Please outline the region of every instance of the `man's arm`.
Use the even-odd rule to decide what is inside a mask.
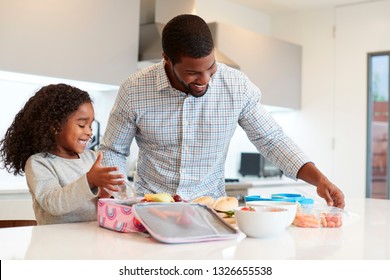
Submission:
[[[340,189],[335,185],[331,182],[328,179],[312,162],[308,162],[302,166],[298,172],[297,177],[298,178],[308,183],[317,187],[317,192],[320,197],[324,198],[328,205],[337,207],[342,208],[345,206],[344,195]]]
[[[127,99],[128,94],[126,90],[126,86],[121,85],[120,89],[112,110],[111,111],[105,132],[102,139],[100,149],[103,153],[102,165],[119,167],[121,173],[125,175],[127,174],[127,168],[126,159],[130,153],[130,146],[133,140],[137,128],[135,126],[131,121],[129,103]]]

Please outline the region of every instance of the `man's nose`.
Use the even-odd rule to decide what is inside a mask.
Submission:
[[[211,74],[207,72],[199,74],[198,78],[197,78],[196,82],[201,85],[205,85],[208,84],[211,78]]]

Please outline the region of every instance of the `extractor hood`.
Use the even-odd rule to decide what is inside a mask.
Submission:
[[[148,23],[140,25],[139,42],[139,48],[138,61],[143,62],[147,61],[153,63],[162,60],[162,42],[161,44],[162,31],[164,27],[164,24],[158,23]],[[239,65],[232,60],[221,52],[218,48],[215,41],[216,23],[210,23],[209,26],[211,31],[213,35],[215,47],[215,56],[217,61],[228,65],[237,69],[239,69]]]
[[[166,23],[175,16],[181,14],[194,14],[196,10],[196,0],[188,0],[184,1],[180,0],[142,0],[140,3],[140,19],[139,42],[138,60],[140,65],[146,66],[156,62],[161,61],[163,52],[162,47],[162,32]],[[217,26],[214,22],[209,25],[214,41],[216,61],[224,63],[239,70],[239,65],[223,53],[218,48],[218,43],[216,39],[217,33]],[[138,68],[143,68],[142,66]]]

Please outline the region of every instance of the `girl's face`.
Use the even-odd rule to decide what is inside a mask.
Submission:
[[[77,110],[69,116],[67,120],[59,133],[55,135],[56,145],[55,149],[51,152],[59,157],[68,158],[78,158],[78,154],[82,153],[85,149],[88,143],[92,136],[92,123],[94,119],[94,108],[90,102],[81,104]]]

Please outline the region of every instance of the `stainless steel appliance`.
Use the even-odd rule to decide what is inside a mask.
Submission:
[[[253,187],[251,183],[240,182],[237,180],[231,180],[227,179],[225,185],[227,196],[235,197],[238,199],[239,203],[240,206],[245,204],[245,198],[248,194],[248,189]]]

